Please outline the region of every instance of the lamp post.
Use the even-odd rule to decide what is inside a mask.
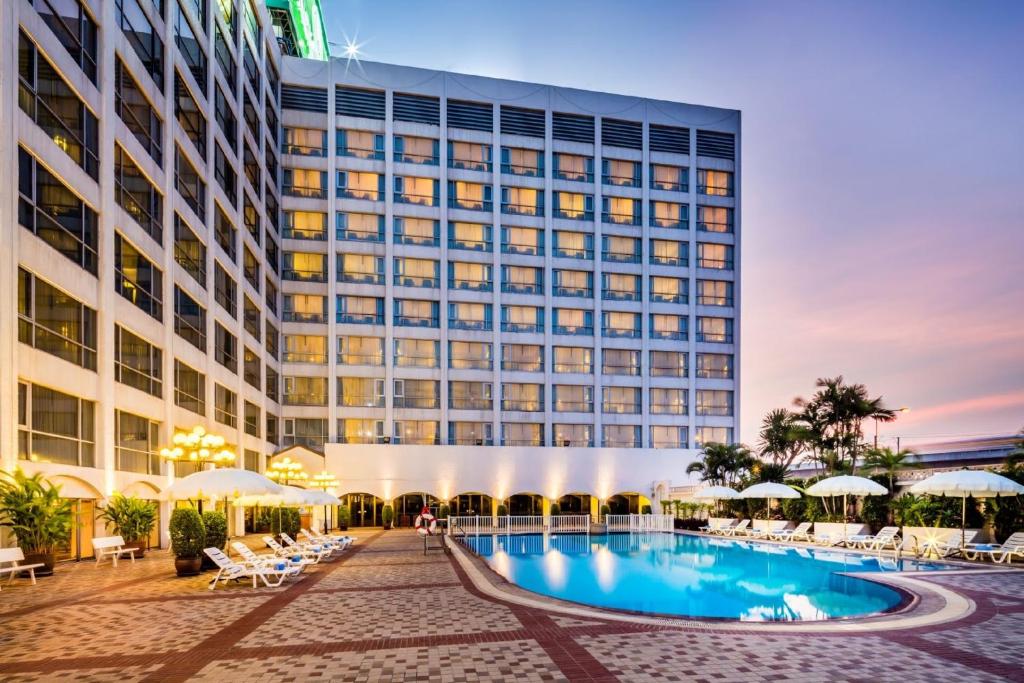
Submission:
[[[338,481],[334,475],[326,471],[314,475],[311,486],[325,492],[329,489],[334,488],[338,485]],[[325,518],[324,522],[325,534],[330,532],[329,511],[329,505],[325,504]]]
[[[878,449],[878,431],[879,419],[874,417],[875,430],[874,435],[874,441],[873,445],[874,449]],[[900,407],[893,412],[898,413],[905,413],[910,411],[910,407]],[[897,453],[899,449],[897,444]]]
[[[203,426],[198,425],[188,432],[180,431],[175,432],[172,438],[172,446],[162,448],[159,453],[161,458],[170,462],[191,462],[201,466],[212,462],[213,466],[230,465],[234,463],[237,456],[231,449],[225,447],[226,442],[223,436],[208,432]],[[198,500],[198,511],[202,514],[202,500]]]

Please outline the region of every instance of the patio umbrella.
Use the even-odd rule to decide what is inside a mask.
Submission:
[[[766,482],[753,485],[738,493],[738,498],[750,498],[754,499],[763,498],[767,498],[766,518],[767,520],[772,499],[790,499],[802,497],[798,491],[787,485],[773,482]]]
[[[708,486],[693,494],[692,498],[696,500],[708,500],[716,503],[721,500],[726,499],[734,499],[739,497],[739,493],[730,487],[722,486]]]
[[[245,496],[259,496],[279,493],[282,487],[259,473],[236,468],[218,468],[196,472],[177,480],[164,492],[165,500],[214,498],[235,499]]]
[[[820,497],[843,496],[843,543],[845,547],[847,540],[847,528],[846,521],[847,495],[861,496],[876,495],[884,495],[889,492],[884,486],[868,478],[848,475],[840,475],[821,480],[806,489],[805,494]]]
[[[976,498],[989,498],[1024,494],[1024,486],[1004,476],[984,470],[963,470],[940,472],[912,485],[910,491],[916,494],[927,494],[941,496],[962,497],[961,542],[961,552],[965,544],[966,497],[970,496]]]

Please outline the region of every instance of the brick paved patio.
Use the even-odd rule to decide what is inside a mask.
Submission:
[[[424,557],[418,539],[409,531],[362,532],[355,548],[336,560],[313,568],[299,581],[274,589],[252,590],[249,583],[205,590],[210,576],[177,579],[166,553],[151,553],[138,563],[96,567],[90,562],[64,565],[34,588],[22,579],[0,592],[0,680],[177,681],[189,679],[219,681],[500,681],[605,680],[650,681],[969,681],[1024,680],[1024,571],[926,575],[923,580],[951,589],[974,602],[974,612],[952,623],[886,632],[840,633],[832,632],[730,631],[715,625],[651,625],[575,616],[508,600],[479,589],[455,558],[435,552]]]

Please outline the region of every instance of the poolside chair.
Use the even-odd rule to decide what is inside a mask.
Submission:
[[[212,547],[204,549],[204,553],[216,564],[219,570],[216,576],[210,581],[209,590],[214,590],[218,583],[234,580],[251,579],[253,588],[257,588],[259,579],[268,587],[276,587],[281,585],[286,577],[297,574],[298,568],[289,566],[288,562],[283,559],[273,565],[266,564],[250,565],[236,562],[232,560],[219,548]]]
[[[341,552],[348,548],[350,541],[347,537],[337,537],[329,536],[303,528],[299,532],[300,537],[309,543],[327,545],[337,552]]]
[[[915,556],[920,557],[932,556],[938,559],[946,558],[964,554],[965,548],[961,546],[962,536],[960,529],[948,532],[944,537],[929,537],[924,539],[914,538],[912,546]]]
[[[298,557],[301,559],[306,560],[305,564],[314,564],[319,562],[319,553],[314,553],[310,551],[283,546],[270,536],[263,536],[261,540],[279,557]]]
[[[287,534],[282,531],[279,535],[285,546],[293,550],[301,551],[315,557],[318,562],[332,555],[334,548],[328,545],[320,543],[298,543]]]
[[[284,557],[280,557],[273,553],[260,555],[256,553],[246,545],[238,540],[230,544],[237,554],[242,557],[244,563],[252,566],[261,565],[276,565],[283,560],[290,566],[297,568],[299,572],[303,571],[306,565],[314,563],[310,560],[299,556]]]
[[[859,547],[871,550],[879,550],[891,546],[893,550],[898,549],[903,542],[899,535],[899,526],[889,526],[883,528],[876,534],[860,534],[848,536],[847,541],[851,547]]]
[[[729,536],[746,535],[750,523],[750,519],[745,519],[730,527],[722,529],[722,535]]]
[[[803,522],[793,529],[785,529],[774,531],[768,534],[769,538],[779,541],[792,541],[803,540],[810,541],[810,536],[809,532],[812,522]]]
[[[698,528],[699,531],[711,534],[719,533],[732,524],[735,520],[728,520],[721,522],[716,522],[709,520],[707,524]]]
[[[964,554],[967,559],[973,560],[987,557],[994,562],[1010,564],[1015,555],[1024,560],[1024,530],[1011,535],[1002,543],[987,544],[973,543],[965,544]]]
[[[843,534],[838,532],[816,532],[811,535],[811,540],[818,545],[831,546],[840,545],[843,541]]]

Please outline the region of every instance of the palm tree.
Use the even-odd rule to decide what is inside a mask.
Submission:
[[[745,472],[749,470],[755,461],[748,448],[742,444],[734,444],[709,443],[704,445],[701,459],[690,464],[687,468],[686,473],[700,473],[702,481],[708,482],[712,484],[729,486]]]
[[[808,433],[808,429],[800,423],[800,416],[786,409],[782,408],[771,411],[765,415],[759,435],[759,452],[762,457],[769,457],[773,464],[781,465],[787,469],[799,456],[805,450]]]
[[[873,469],[887,475],[890,494],[895,495],[894,483],[895,477],[900,470],[917,468],[921,467],[921,463],[910,459],[916,455],[912,451],[904,449],[897,452],[887,448],[872,448],[865,453],[864,464],[866,468]]]
[[[765,462],[760,462],[754,466],[755,472],[760,482],[771,482],[782,483],[788,473],[788,467],[785,463]]]

